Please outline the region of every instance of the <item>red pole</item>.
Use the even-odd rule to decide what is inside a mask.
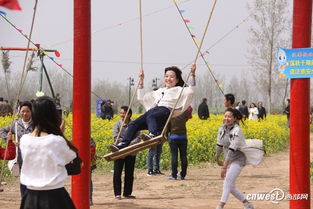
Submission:
[[[89,189],[90,167],[90,104],[91,94],[90,96],[91,88],[91,0],[74,0],[74,64],[73,99],[73,138],[74,144],[78,147],[80,156],[83,162],[82,170],[81,174],[72,177],[72,198],[77,209],[89,209]]]
[[[310,209],[310,138],[309,119],[310,97],[310,81],[309,77],[304,79],[291,79],[290,128],[290,194],[308,194],[307,200],[290,200],[290,209]],[[293,19],[293,25],[292,48],[309,48],[311,40],[311,30],[312,8],[312,0],[294,0]]]

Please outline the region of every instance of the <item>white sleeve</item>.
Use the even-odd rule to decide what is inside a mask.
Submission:
[[[221,140],[224,134],[223,125],[219,127],[217,138],[216,151],[215,156],[218,157],[220,156],[223,151],[223,145]]]
[[[234,132],[233,130],[231,134],[230,135],[230,144],[229,148],[235,150],[235,151],[241,148],[245,145],[245,141],[243,140],[245,140],[243,136],[243,134],[240,127],[238,126],[236,127],[234,127]]]
[[[143,105],[146,110],[148,110],[154,105],[155,97],[154,99],[154,94],[153,90],[152,92],[145,93],[145,92],[144,88],[142,88],[137,90],[137,98],[139,102]]]
[[[59,138],[56,143],[57,143],[58,149],[58,156],[61,163],[65,165],[72,161],[72,160],[76,158],[76,153],[72,150],[69,147],[66,142],[64,138],[60,136],[58,136]]]

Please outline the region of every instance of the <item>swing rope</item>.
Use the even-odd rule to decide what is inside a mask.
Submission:
[[[173,115],[175,109],[178,103],[181,98],[182,94],[191,75],[192,71],[190,71],[187,77],[186,81],[183,86],[178,97],[178,98],[175,103],[172,110],[171,111],[169,116],[162,131],[161,136],[165,136],[165,133],[167,129],[167,127]],[[196,63],[200,52],[201,50],[202,44],[206,35],[209,24],[210,24],[211,18],[215,9],[215,7],[217,0],[215,0],[210,13],[205,29],[201,40],[200,46],[198,48],[197,53],[195,57],[194,63]],[[177,5],[177,4],[175,0],[172,1],[175,3],[176,7]]]
[[[139,4],[140,22],[140,56],[140,62],[141,70],[143,70],[143,32],[142,9],[142,2],[143,1],[139,0]],[[136,86],[135,91],[135,92],[132,97],[127,110],[126,115],[123,120],[117,136],[117,141],[120,138],[123,126],[124,126],[126,119],[129,113],[131,107],[134,101],[136,94],[141,83],[141,82],[140,78]]]
[[[250,18],[256,14],[256,12],[255,12],[253,13],[252,13],[244,19],[239,23],[237,24],[226,33],[222,36],[210,46],[210,47],[205,50],[204,51],[202,54],[207,53],[209,53],[209,50],[213,48],[223,40],[227,37],[233,32],[237,29]],[[183,67],[181,68],[184,69],[191,64],[192,64],[193,60],[192,60]],[[193,38],[193,36],[190,30],[191,37]],[[188,26],[187,29],[189,29]],[[202,58],[205,59],[204,57]],[[203,60],[205,61],[207,60]]]
[[[28,50],[26,50],[23,67],[23,69],[20,80],[19,85],[18,91],[16,97],[14,101],[17,102],[19,98],[23,87],[24,81],[24,76],[26,77],[25,73],[26,69],[26,65],[28,54]],[[30,31],[28,37],[24,36],[28,39],[27,45],[27,48],[29,48],[30,44],[35,20],[35,16],[36,16],[38,0],[35,0],[35,4],[33,10],[34,10],[33,13]],[[0,190],[2,185],[2,184],[4,176],[4,170],[5,160],[4,160],[3,160],[1,168],[0,183]],[[11,125],[14,121],[14,119],[17,113],[16,114],[16,109],[14,105],[13,112],[13,113],[11,117]],[[7,157],[8,141],[6,144],[6,149],[4,157],[4,159]],[[19,30],[11,23],[1,14],[2,17],[16,29]],[[12,125],[10,128],[10,132],[12,132],[11,127],[12,129]],[[17,135],[17,133],[14,134]],[[18,147],[15,148],[18,149]]]
[[[178,6],[177,2],[175,0],[173,1],[177,10],[180,15],[181,18],[193,41],[198,50],[196,59],[199,57],[201,57],[209,71],[209,72],[213,78],[215,83],[216,83],[218,88],[223,95],[224,95],[224,93],[211,69],[204,57],[203,54],[204,53],[200,53],[205,35],[207,31],[208,24],[206,26],[205,33],[203,36],[199,47],[195,39],[193,34],[192,33],[185,20],[179,7]],[[213,6],[212,11],[211,9],[210,15],[208,21],[208,23],[210,22],[213,14],[214,9],[217,2],[217,0],[215,0]],[[185,68],[187,65],[184,67]]]

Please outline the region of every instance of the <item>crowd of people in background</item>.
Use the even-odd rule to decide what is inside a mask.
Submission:
[[[39,159],[45,164],[44,159],[40,159],[42,152],[33,153],[27,140],[33,141],[39,149],[50,150],[50,144],[43,143],[36,144],[36,140],[48,137],[51,142],[60,143],[67,148],[61,151],[53,150],[60,156],[51,156],[52,160],[64,155],[63,165],[72,160],[77,149],[64,137],[65,122],[62,118],[62,108],[59,100],[55,101],[48,97],[42,97],[35,100],[18,102],[15,108],[19,118],[0,130],[0,136],[8,145],[6,149],[0,147],[0,159],[10,160],[16,157],[21,176],[20,191],[22,199],[21,208],[35,207],[31,204],[40,204],[36,201],[46,204],[52,204],[48,196],[53,195],[54,203],[65,208],[75,208],[70,197],[63,186],[66,175],[64,173],[65,167],[59,172],[46,174],[60,177],[60,181],[54,183],[59,186],[53,186],[47,180],[38,184],[36,179],[42,178],[32,173],[31,169],[37,169],[44,173],[43,167],[33,167],[34,160]],[[225,147],[224,138],[230,136],[234,126],[239,130],[238,122],[247,120],[256,121],[266,120],[267,112],[262,102],[248,104],[245,100],[235,103],[235,96],[231,94],[225,94],[224,105],[226,109],[222,126],[228,134],[219,136],[216,158],[218,165],[222,166],[221,177],[225,179],[221,203],[215,208],[223,208],[226,203],[230,193],[234,194],[247,208],[253,208],[252,204],[247,201],[242,193],[234,188],[235,181],[244,165],[244,158],[239,151],[235,153],[239,156],[235,161],[230,160],[235,157],[225,152],[224,164],[219,158],[222,153],[221,147]],[[184,180],[187,174],[188,160],[187,146],[188,140],[186,124],[192,116],[192,110],[190,106],[181,113],[171,119],[166,131],[171,153],[171,173],[168,177],[169,180]],[[160,134],[164,126],[166,117],[170,114],[167,109],[162,125],[149,129],[150,118],[142,128],[136,128],[130,135],[126,145],[122,144],[129,128],[135,124],[131,119],[133,111],[127,106],[121,106],[120,115],[121,120],[115,123],[113,129],[114,146],[116,146],[117,150],[138,143],[142,140],[148,140]],[[113,186],[114,197],[118,200],[136,198],[133,194],[134,174],[137,152],[125,157],[114,161]],[[149,149],[147,160],[147,176],[164,175],[160,170],[160,160],[162,152],[162,143]],[[96,142],[91,138],[90,142],[91,156],[90,179],[90,205],[93,205],[93,191],[92,172],[96,167]],[[210,119],[209,107],[207,98],[203,98],[198,107],[198,117],[202,120]],[[106,100],[101,105],[101,118],[111,120],[114,115],[111,100]],[[0,97],[0,116],[11,116],[14,112],[9,102]],[[283,112],[287,117],[289,127],[290,109],[290,99],[286,99],[286,107]],[[160,94],[157,98],[158,105],[164,96],[164,90],[159,90]],[[146,129],[148,125],[149,134],[140,133],[140,129]],[[125,173],[124,182],[124,187],[122,190],[122,175],[123,169]],[[50,113],[44,112],[42,108],[52,109]],[[172,68],[168,70],[175,72],[174,78],[179,72]],[[55,122],[51,124],[41,118],[45,118]],[[179,81],[173,83],[169,88],[175,87]],[[180,158],[181,171],[178,170],[179,158]],[[46,188],[45,192],[40,192],[36,190]],[[227,144],[227,149],[231,148],[232,144]],[[15,143],[12,135],[17,137]],[[164,111],[162,105],[160,111]],[[37,109],[33,110],[34,104]],[[310,112],[313,114],[313,107]]]
[[[234,108],[240,111],[243,116],[243,120],[247,120],[246,119],[254,121],[260,121],[266,119],[267,113],[265,107],[264,107],[262,102],[258,102],[258,106],[254,103],[250,103],[249,107],[247,107],[245,99],[240,102],[236,102],[236,104]],[[209,112],[209,108],[207,104],[207,98],[203,98],[202,101],[198,107],[198,115],[201,120],[207,120],[210,116]],[[230,94],[226,94],[225,96],[224,105],[226,107],[233,107],[234,105],[235,99],[234,95]]]
[[[9,116],[13,114],[13,109],[11,105],[9,104],[8,100],[4,100],[1,96],[0,99],[0,116],[2,117]]]

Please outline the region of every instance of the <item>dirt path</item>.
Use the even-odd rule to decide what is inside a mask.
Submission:
[[[134,185],[133,195],[136,195],[137,199],[133,200],[115,200],[113,197],[112,180],[112,173],[101,174],[97,173],[93,175],[94,189],[94,205],[90,208],[95,209],[111,208],[116,209],[132,208],[145,209],[163,209],[167,208],[174,209],[214,209],[218,203],[221,195],[222,181],[219,177],[220,168],[214,165],[201,164],[201,166],[189,168],[186,180],[183,181],[179,180],[173,181],[166,178],[171,172],[165,170],[166,176],[154,176],[150,177],[146,176],[146,171],[140,170],[136,170],[136,175]],[[278,187],[288,194],[289,186],[289,152],[285,151],[266,157],[264,162],[256,168],[249,166],[245,167],[237,181],[237,188],[247,194],[251,193],[254,194],[262,192],[268,192]],[[0,193],[0,209],[18,209],[20,201],[19,196],[18,181],[16,180],[5,187],[5,192]],[[256,209],[284,209],[289,208],[289,202],[285,200],[275,204],[270,201],[252,201]],[[232,195],[225,208],[234,209],[244,208]],[[311,160],[313,160],[313,134],[311,134]],[[313,186],[311,184],[311,194],[313,190]],[[311,198],[311,205],[313,202]]]

